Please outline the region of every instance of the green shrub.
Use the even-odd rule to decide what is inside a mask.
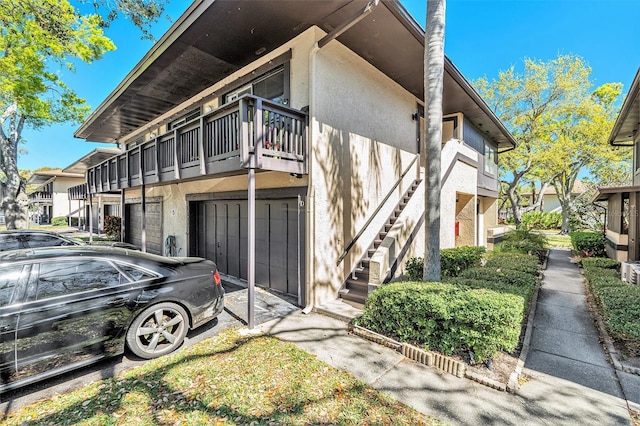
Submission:
[[[558,212],[548,212],[533,211],[522,214],[522,227],[529,229],[557,229],[561,227],[562,221],[562,214]]]
[[[54,226],[67,226],[68,224],[68,217],[66,216],[59,216],[52,218],[51,223]]]
[[[485,360],[495,355],[501,350],[512,351],[517,345],[524,313],[521,297],[510,294],[503,294],[482,288],[478,289],[468,289],[445,283],[429,283],[399,282],[380,287],[368,297],[362,316],[358,319],[357,323],[374,331],[399,340],[441,351],[446,354],[463,351],[472,350],[480,361]]]
[[[455,248],[443,249],[440,251],[441,257],[441,272],[443,276],[455,276],[461,271],[473,266],[479,266],[486,251],[486,248],[481,246],[464,246]],[[408,279],[412,281],[422,281],[423,275],[424,258],[420,257],[411,257],[407,262],[405,266]]]
[[[600,257],[588,257],[582,259],[581,262],[585,269],[594,268],[612,269],[619,270],[620,268],[620,262],[616,260],[608,258]]]
[[[499,269],[507,269],[525,272],[530,274],[537,275],[539,271],[540,267],[538,260],[539,257],[526,254],[503,252],[493,252],[488,258],[485,267]]]
[[[483,257],[486,251],[485,247],[481,246],[464,246],[455,248],[443,249],[440,251],[441,257],[441,267],[442,275],[447,276],[457,276],[462,271],[475,266],[480,266]]]
[[[605,237],[600,233],[585,231],[575,231],[570,233],[571,242],[574,250],[584,257],[605,257]]]
[[[488,281],[494,281],[516,286],[535,286],[537,280],[535,275],[525,272],[507,269],[501,270],[497,268],[479,267],[470,268],[462,272],[459,276],[465,278]]]
[[[118,216],[105,216],[104,225],[103,230],[107,237],[111,239],[111,240],[120,241],[121,237],[121,218]]]
[[[614,338],[640,341],[640,287],[628,285],[611,286],[598,289],[598,295],[597,299],[601,307],[608,327]]]
[[[526,309],[535,289],[533,285],[516,286],[506,283],[498,281],[485,280],[457,277],[453,277],[451,278],[447,278],[445,282],[461,287],[477,289],[483,288],[495,291],[501,293],[509,293],[518,296],[522,298],[522,306]]]
[[[494,249],[497,252],[520,253],[525,254],[534,254],[546,248],[548,243],[546,237],[540,234],[535,233],[523,228],[522,228],[506,233],[504,240]]]

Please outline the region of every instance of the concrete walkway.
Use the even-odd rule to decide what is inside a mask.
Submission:
[[[349,334],[345,322],[317,313],[307,315],[297,312],[261,325],[263,331],[295,344],[335,367],[349,372],[363,381],[422,412],[453,425],[487,424],[540,425],[631,425],[627,399],[631,404],[640,402],[640,377],[617,373],[607,362],[587,307],[582,280],[576,265],[571,263],[569,251],[553,250],[539,297],[529,355],[524,369],[529,380],[522,385],[517,394],[500,392],[466,379],[458,378],[408,360],[395,351]]]

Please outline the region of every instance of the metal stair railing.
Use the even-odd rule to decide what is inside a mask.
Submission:
[[[396,189],[400,184],[404,178],[409,172],[419,156],[415,156],[414,158],[393,186],[389,191],[385,197],[360,230],[350,242],[346,246],[342,254],[336,262],[336,266],[339,266],[342,261],[348,254],[358,240],[369,226]]]

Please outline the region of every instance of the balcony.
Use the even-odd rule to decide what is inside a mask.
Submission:
[[[51,192],[44,192],[38,191],[40,192],[35,192],[30,194],[29,197],[29,201],[35,203],[52,203],[53,195]]]
[[[87,187],[86,183],[78,185],[69,188],[68,191],[68,199],[71,200],[86,200],[88,197],[87,191]]]
[[[219,176],[245,173],[251,155],[255,155],[255,165],[257,169],[272,170],[305,175],[308,171],[307,113],[254,96],[244,96],[239,99],[201,116],[149,141],[138,145],[88,170],[87,175],[88,189],[91,194],[141,186],[145,184],[172,183],[186,179],[210,176]]]

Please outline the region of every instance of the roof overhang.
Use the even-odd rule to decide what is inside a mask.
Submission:
[[[64,172],[84,175],[89,168],[93,167],[122,152],[119,148],[97,148],[63,169]]]
[[[81,126],[74,135],[79,138],[97,142],[116,142],[135,130],[147,124],[221,80],[314,26],[330,32],[344,24],[368,4],[363,0],[316,0],[294,1],[245,0],[241,2],[214,0],[196,0]],[[397,0],[383,0],[369,14],[348,30],[337,36],[337,40],[395,81],[419,99],[424,99],[424,30]],[[511,148],[517,144],[513,137],[448,58],[445,62],[443,109],[444,114],[459,112],[496,142],[500,148]]]
[[[624,193],[640,192],[640,186],[624,186],[620,187],[610,187],[598,188],[598,189],[592,201],[605,201],[609,199],[612,195]]]
[[[622,107],[614,125],[609,140],[610,144],[616,146],[633,146],[634,140],[638,131],[640,123],[640,68],[639,68],[632,83],[631,87],[623,103]]]

